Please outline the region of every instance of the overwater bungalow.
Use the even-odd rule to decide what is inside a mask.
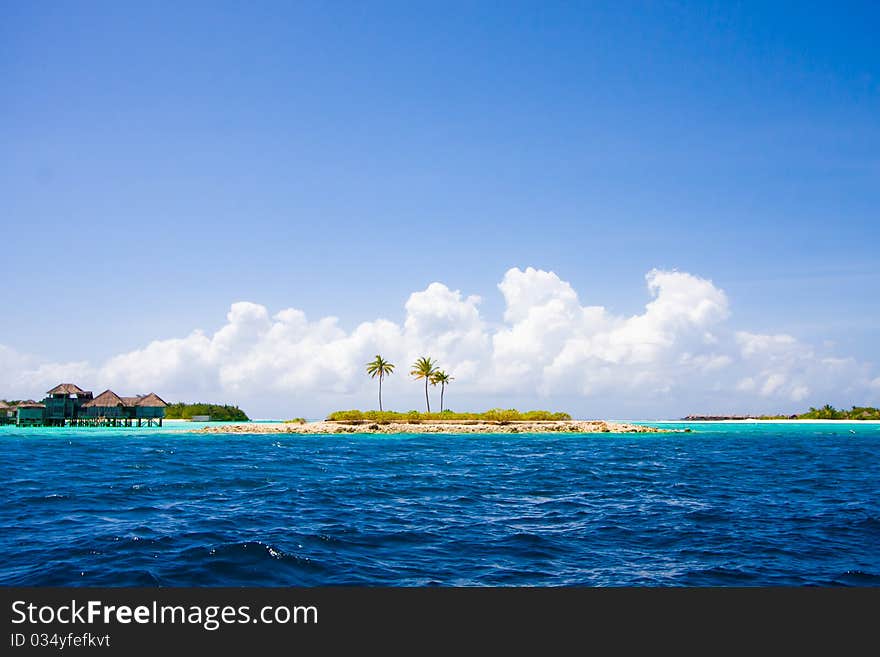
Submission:
[[[44,416],[46,408],[45,404],[32,400],[28,400],[18,404],[16,408],[16,424],[19,426],[40,426],[44,424]]]
[[[140,427],[143,420],[157,420],[160,426],[165,414],[165,410],[167,403],[154,393],[133,397],[122,398],[126,403],[126,408],[128,417],[137,420]]]
[[[154,421],[161,427],[167,403],[154,393],[132,397],[121,397],[114,392],[108,389],[96,397],[83,404],[84,417],[90,420],[105,420],[114,425],[132,426],[136,420],[138,426],[142,426],[145,420],[148,426],[152,426]]]
[[[64,426],[66,420],[76,419],[80,416],[82,407],[93,398],[92,392],[83,390],[73,383],[62,383],[46,393],[47,397],[42,401],[46,404],[45,424],[51,426]]]
[[[121,397],[112,391],[108,389],[83,405],[84,412],[85,417],[92,418],[97,418],[120,419],[124,417],[123,411],[125,404]]]
[[[48,391],[42,402],[28,401],[18,405],[14,422],[19,426],[142,426],[162,425],[167,403],[154,393],[129,397],[121,397],[109,389],[94,398],[91,391],[87,391],[72,383],[62,383]],[[0,407],[0,417],[4,413]]]
[[[2,400],[0,400],[0,425],[5,424],[10,424],[15,422],[15,416],[16,412],[13,406]]]

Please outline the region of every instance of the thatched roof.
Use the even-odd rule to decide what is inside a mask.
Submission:
[[[108,389],[106,390],[96,397],[83,405],[83,407],[114,407],[125,404],[122,398],[121,398],[112,391]]]
[[[140,395],[133,397],[120,397],[124,405],[130,407],[166,407],[167,403],[155,394],[151,392],[151,393],[144,395]]]
[[[168,404],[155,393],[152,392],[144,396],[138,398],[137,406],[146,407],[167,407]]]
[[[45,408],[45,404],[40,403],[33,400],[29,400],[21,402],[17,405],[17,408]]]
[[[0,410],[6,410],[12,408],[8,403],[2,400],[0,400]]]
[[[73,394],[77,395],[84,394],[86,392],[74,384],[70,383],[62,383],[57,386],[46,393],[47,395],[64,394],[69,395]]]

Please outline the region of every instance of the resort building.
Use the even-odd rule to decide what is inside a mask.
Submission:
[[[19,426],[42,426],[44,423],[44,418],[46,409],[46,405],[32,400],[28,400],[18,404],[16,408],[17,413],[16,418],[16,424]]]
[[[122,399],[112,391],[108,389],[84,405],[85,416],[93,418],[103,417],[105,418],[120,419],[124,417],[123,411],[125,404]]]
[[[0,400],[0,425],[7,424],[14,424],[16,420],[16,412],[14,407],[4,401]]]
[[[46,397],[40,403],[31,400],[17,404],[14,421],[19,426],[152,426],[156,424],[161,427],[167,403],[154,393],[129,397],[120,397],[111,390],[107,390],[96,397],[72,383],[62,383],[46,393]],[[10,405],[0,401],[0,421],[7,416]]]
[[[150,427],[155,420],[161,427],[167,404],[154,393],[132,397],[121,397],[109,389],[83,405],[83,416],[88,419],[104,419],[109,420],[115,425],[132,426],[133,421],[137,420],[137,426],[142,426],[144,419]]]
[[[81,389],[77,385],[70,383],[62,383],[46,393],[47,397],[43,401],[46,407],[45,420],[44,424],[51,426],[64,426],[66,420],[78,418],[84,404],[92,399],[92,393]]]

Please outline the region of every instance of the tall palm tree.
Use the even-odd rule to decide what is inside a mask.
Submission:
[[[431,376],[431,384],[436,386],[440,383],[441,389],[440,412],[443,413],[443,404],[445,386],[449,384],[454,378],[444,371],[438,370]]]
[[[373,378],[379,377],[379,391],[378,395],[379,405],[379,410],[383,412],[382,401],[382,383],[385,376],[389,376],[393,373],[395,365],[385,360],[377,354],[374,360],[370,362],[366,365],[366,371]]]
[[[438,369],[435,362],[429,357],[421,357],[412,365],[412,369],[410,373],[415,379],[425,379],[425,392],[427,412],[430,413],[430,405],[428,393],[428,385],[431,380],[432,376],[436,373]]]

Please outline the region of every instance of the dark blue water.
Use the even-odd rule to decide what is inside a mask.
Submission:
[[[0,584],[9,585],[715,585],[880,585],[880,425],[694,425],[696,433],[659,435],[345,436],[217,436],[95,430],[0,431]]]

